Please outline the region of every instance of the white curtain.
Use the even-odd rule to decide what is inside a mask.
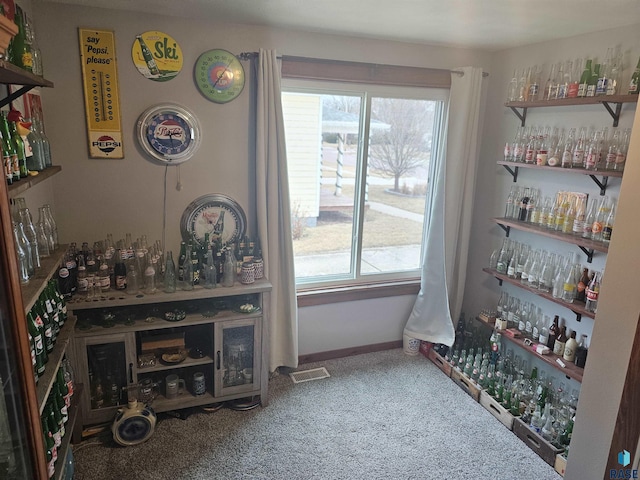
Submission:
[[[436,163],[431,192],[425,215],[427,230],[421,276],[421,288],[403,333],[411,337],[435,343],[441,343],[451,346],[456,338],[452,319],[457,319],[461,312],[464,290],[473,205],[478,152],[478,137],[482,82],[482,69],[473,67],[454,69],[463,73],[452,73],[449,104],[446,123],[444,160]]]
[[[258,232],[262,248],[266,274],[273,286],[269,308],[269,322],[265,327],[269,328],[270,341],[269,352],[269,371],[273,371],[281,366],[296,367],[298,360],[298,337],[297,308],[291,227],[291,222],[283,113],[281,101],[281,76],[280,67],[275,51],[260,49],[257,66],[256,142],[256,200]]]

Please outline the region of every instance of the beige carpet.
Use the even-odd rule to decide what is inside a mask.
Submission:
[[[293,385],[288,375],[280,375],[270,380],[270,403],[268,407],[242,412],[225,409],[212,413],[195,412],[185,420],[161,416],[154,435],[146,443],[132,447],[118,447],[108,435],[87,440],[75,447],[76,480],[277,479],[439,479],[560,480],[560,476],[512,433],[421,355],[413,357],[404,355],[400,349],[300,366],[300,370],[324,365],[330,373],[330,378]]]

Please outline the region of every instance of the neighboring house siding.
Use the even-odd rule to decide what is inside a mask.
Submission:
[[[294,215],[315,218],[319,215],[320,181],[322,101],[320,95],[285,93],[282,97],[286,138],[288,172],[289,178],[291,203]]]

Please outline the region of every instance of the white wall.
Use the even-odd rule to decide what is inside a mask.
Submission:
[[[164,168],[148,161],[134,142],[134,129],[138,116],[150,106],[165,102],[179,103],[195,111],[203,128],[203,143],[195,157],[181,167],[182,191],[175,191],[176,173],[174,168],[169,169],[167,185],[167,249],[177,250],[180,242],[179,223],[183,210],[195,198],[208,193],[224,193],[238,201],[248,215],[250,235],[254,232],[252,147],[250,101],[254,90],[248,85],[239,98],[228,104],[218,105],[205,100],[195,88],[192,76],[193,66],[200,53],[213,48],[223,48],[236,53],[274,47],[280,54],[388,64],[442,68],[454,68],[467,65],[481,66],[491,72],[490,54],[471,50],[447,48],[236,25],[219,24],[201,19],[181,19],[39,2],[34,17],[44,61],[45,77],[54,82],[55,88],[42,91],[48,136],[51,140],[55,163],[63,165],[63,171],[51,182],[62,242],[94,242],[112,233],[117,240],[130,231],[134,238],[145,233],[149,240],[161,239]],[[125,157],[122,161],[88,159],[77,27],[115,30]],[[403,326],[412,302],[405,297],[400,297],[301,309],[299,317],[300,355],[402,339]],[[131,60],[131,46],[136,34],[156,29],[168,33],[180,44],[184,55],[184,70],[172,81],[161,83],[149,81],[139,74]]]
[[[631,281],[629,265],[638,265],[638,253],[630,247],[637,245],[638,232],[637,219],[631,218],[631,211],[638,203],[630,191],[638,182],[637,153],[631,152],[623,180],[610,178],[607,195],[621,198],[609,255],[597,254],[589,268],[602,269],[606,261],[606,274],[596,321],[584,318],[579,324],[570,311],[509,285],[502,287],[509,293],[542,306],[545,313],[562,315],[570,329],[586,333],[593,332],[583,384],[566,479],[602,478],[618,406],[639,310],[636,284]],[[490,218],[504,215],[504,204],[513,181],[506,171],[494,162],[502,158],[504,142],[513,138],[520,120],[504,105],[508,84],[514,69],[544,63],[546,73],[550,63],[594,55],[603,58],[607,47],[621,44],[625,53],[623,89],[640,55],[640,29],[635,26],[497,52],[494,57],[484,127],[472,238],[465,293],[464,310],[472,313],[486,307],[494,308],[501,288],[495,279],[481,271],[487,266],[491,252],[504,239],[504,233]],[[612,120],[603,107],[595,105],[566,108],[548,108],[530,109],[527,114],[527,125],[588,126],[612,128]],[[550,173],[520,169],[517,185],[541,187],[544,194],[550,195],[561,189],[585,192],[597,197],[599,189],[588,177],[561,172]],[[580,250],[565,243],[521,232],[512,232],[511,238],[534,246],[563,254]],[[632,127],[636,105],[624,105],[619,128]],[[580,253],[581,261],[586,265],[586,257]]]

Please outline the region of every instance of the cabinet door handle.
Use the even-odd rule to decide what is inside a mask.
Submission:
[[[130,363],[129,366],[129,383],[132,384],[133,382],[133,363]]]
[[[220,357],[221,352],[219,351],[217,351],[217,355],[216,368],[218,370],[220,370],[221,366],[221,355]]]

